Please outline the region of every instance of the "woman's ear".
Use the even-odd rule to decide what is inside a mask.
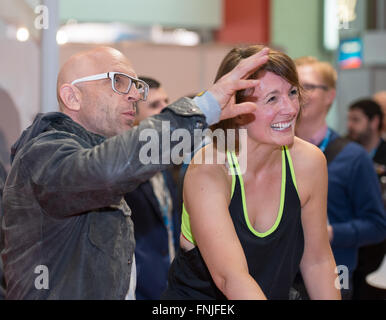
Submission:
[[[81,94],[79,90],[74,85],[68,84],[64,84],[60,87],[59,94],[60,98],[62,101],[64,106],[70,110],[73,111],[79,111],[81,106]]]

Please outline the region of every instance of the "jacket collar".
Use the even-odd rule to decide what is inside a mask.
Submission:
[[[11,150],[11,161],[12,163],[18,151],[31,140],[37,137],[42,133],[52,130],[63,131],[71,133],[81,137],[89,141],[91,139],[92,144],[99,144],[106,139],[102,136],[98,135],[88,131],[79,124],[74,121],[68,116],[61,112],[50,112],[48,113],[39,113],[35,118],[32,124],[26,129],[25,129],[20,137],[12,147]]]

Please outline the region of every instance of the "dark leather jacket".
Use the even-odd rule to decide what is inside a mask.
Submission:
[[[148,179],[156,172],[168,166],[160,164],[143,165],[139,160],[140,148],[148,142],[138,141],[141,130],[148,128],[156,129],[161,137],[162,121],[170,121],[171,132],[178,128],[186,128],[193,136],[193,130],[206,127],[205,117],[191,99],[183,98],[166,108],[161,114],[144,121],[138,126],[120,135],[107,139],[87,131],[63,113],[40,114],[13,147],[13,163],[4,191],[4,217],[3,230],[5,237],[5,247],[2,253],[7,290],[6,299],[124,299],[128,292],[134,247],[133,224],[130,217],[130,210],[123,198],[124,194],[136,188],[138,184]],[[170,141],[171,148],[179,142]]]
[[[5,182],[7,174],[1,162],[0,163],[0,227],[1,225],[3,213],[2,204],[2,195]],[[1,257],[0,258],[0,300],[3,300],[5,296],[5,284],[3,274],[3,265]],[[4,245],[4,241],[3,236],[1,230],[0,231],[0,253]]]

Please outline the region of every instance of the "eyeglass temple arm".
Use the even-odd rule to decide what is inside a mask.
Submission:
[[[109,73],[101,73],[103,74],[92,75],[94,76],[89,76],[74,80],[71,84],[73,85],[80,82],[90,81],[104,79],[109,78]]]

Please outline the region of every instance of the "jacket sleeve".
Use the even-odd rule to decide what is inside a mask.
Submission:
[[[182,98],[167,108],[160,114],[142,121],[140,125],[120,135],[107,139],[102,143],[94,147],[85,147],[82,140],[77,137],[66,133],[55,132],[39,138],[22,156],[23,169],[30,177],[35,196],[41,206],[48,214],[61,217],[118,204],[124,194],[133,190],[142,182],[148,179],[159,170],[167,169],[171,162],[171,149],[179,143],[178,139],[173,139],[173,133],[179,128],[184,128],[189,137],[188,142],[190,149],[195,129],[202,129],[206,126],[205,117],[193,102],[187,98]],[[156,163],[146,163],[149,159],[146,150],[160,154],[154,158]],[[146,136],[146,128],[153,135]],[[172,140],[166,132],[169,127]],[[152,148],[146,148],[149,144]]]
[[[380,185],[371,160],[364,151],[355,160],[350,173],[350,179],[348,188],[349,198],[351,202],[351,206],[353,209],[352,218],[349,222],[336,223],[332,225],[334,234],[332,244],[341,247],[359,247],[380,242],[386,238],[386,217],[381,194]]]

